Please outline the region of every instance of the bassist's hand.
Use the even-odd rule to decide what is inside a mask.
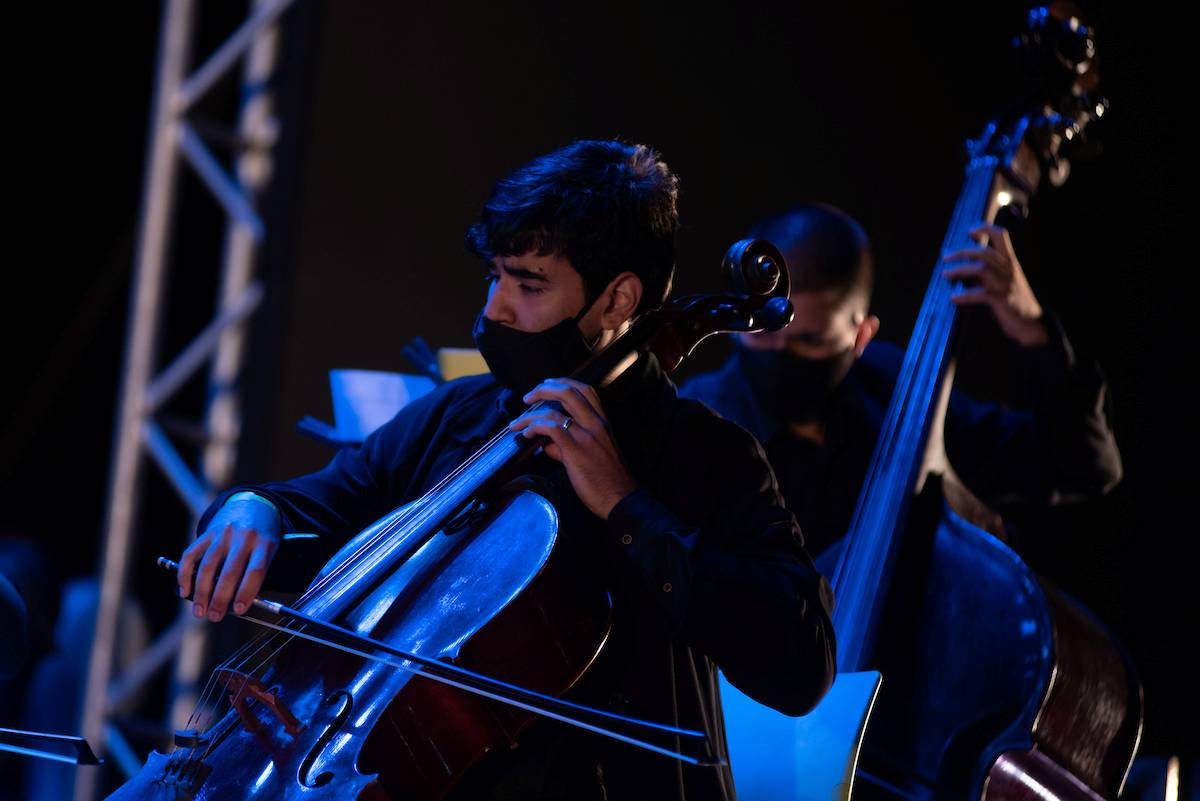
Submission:
[[[1024,347],[1035,347],[1048,342],[1048,334],[1042,318],[1043,312],[1017,259],[1007,230],[999,226],[984,224],[969,233],[980,244],[979,248],[956,251],[944,257],[943,262],[958,264],[945,270],[943,274],[949,280],[963,282],[964,288],[953,296],[952,301],[957,305],[985,305],[990,308],[998,324],[1006,336]]]

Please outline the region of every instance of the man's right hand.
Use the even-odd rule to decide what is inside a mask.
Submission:
[[[282,525],[279,514],[271,505],[252,499],[236,499],[227,502],[211,519],[205,531],[183,552],[178,573],[180,597],[192,597],[194,616],[207,618],[214,622],[221,620],[232,605],[232,611],[239,615],[244,613],[261,588],[268,567],[279,546]],[[196,581],[193,594],[193,573]]]

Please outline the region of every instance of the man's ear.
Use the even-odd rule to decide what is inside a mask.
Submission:
[[[598,304],[601,310],[599,321],[601,329],[616,330],[636,314],[643,292],[642,280],[632,272],[623,272],[612,280],[598,299]]]
[[[874,315],[868,315],[863,321],[858,324],[855,338],[854,347],[856,357],[861,357],[867,346],[877,333],[880,325],[880,321],[878,317]]]

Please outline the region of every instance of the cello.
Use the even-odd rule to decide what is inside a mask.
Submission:
[[[1037,575],[998,536],[997,519],[954,475],[943,448],[942,427],[952,379],[957,310],[950,299],[961,288],[944,279],[940,263],[933,272],[834,574],[839,675],[831,691],[810,716],[788,720],[722,684],[731,769],[742,800],[871,798],[1112,801],[1119,795],[1139,741],[1142,722],[1141,686],[1127,656],[1101,623],[1084,608]],[[1019,109],[988,124],[978,138],[968,143],[969,164],[941,251],[946,254],[972,246],[969,231],[982,220],[993,221],[1002,207],[1024,208],[1041,183],[1063,184],[1069,172],[1068,150],[1083,140],[1085,127],[1107,107],[1099,96],[1093,32],[1072,7],[1058,3],[1032,11],[1023,41],[1047,84]],[[773,749],[762,748],[764,731],[776,741]]]
[[[287,605],[259,598],[246,616],[271,632],[243,647],[213,673],[209,686],[226,690],[232,709],[211,727],[180,730],[173,753],[153,753],[142,770],[110,797],[114,799],[338,798],[441,799],[487,754],[514,747],[538,715],[692,764],[722,766],[721,744],[709,742],[703,732],[628,718],[561,699],[592,666],[613,632],[613,601],[600,576],[584,568],[569,536],[560,535],[556,507],[519,473],[522,464],[541,444],[504,428],[417,500],[394,510],[348,541],[296,602]],[[613,342],[590,358],[572,377],[601,389],[645,353],[653,352],[665,370],[674,369],[699,341],[714,333],[782,328],[792,317],[783,257],[768,242],[736,242],[723,261],[731,292],[675,299],[636,318]]]

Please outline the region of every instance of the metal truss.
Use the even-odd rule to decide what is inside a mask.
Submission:
[[[233,478],[240,427],[238,378],[244,360],[247,323],[263,299],[264,287],[253,278],[258,252],[267,230],[255,206],[270,182],[278,127],[270,88],[279,55],[279,19],[294,0],[256,0],[248,5],[247,20],[197,68],[188,73],[200,4],[192,0],[164,0],[136,257],[136,265],[108,493],[98,604],[82,711],[82,734],[128,777],[140,769],[145,755],[137,753],[122,729],[121,708],[162,669],[173,664],[171,696],[161,728],[164,736],[193,709],[204,658],[204,632],[185,611],[126,668],[118,673],[113,660],[122,598],[129,592],[129,567],[137,530],[143,469],[152,464],[162,472],[194,519]],[[174,216],[183,166],[192,170],[227,217],[215,318],[163,368],[156,371]],[[241,63],[243,92],[236,120],[234,174],[230,174],[211,150],[190,116],[212,89]],[[199,470],[191,468],[155,415],[208,364],[209,370]],[[74,801],[93,801],[99,788],[98,770],[82,770],[77,773]]]

